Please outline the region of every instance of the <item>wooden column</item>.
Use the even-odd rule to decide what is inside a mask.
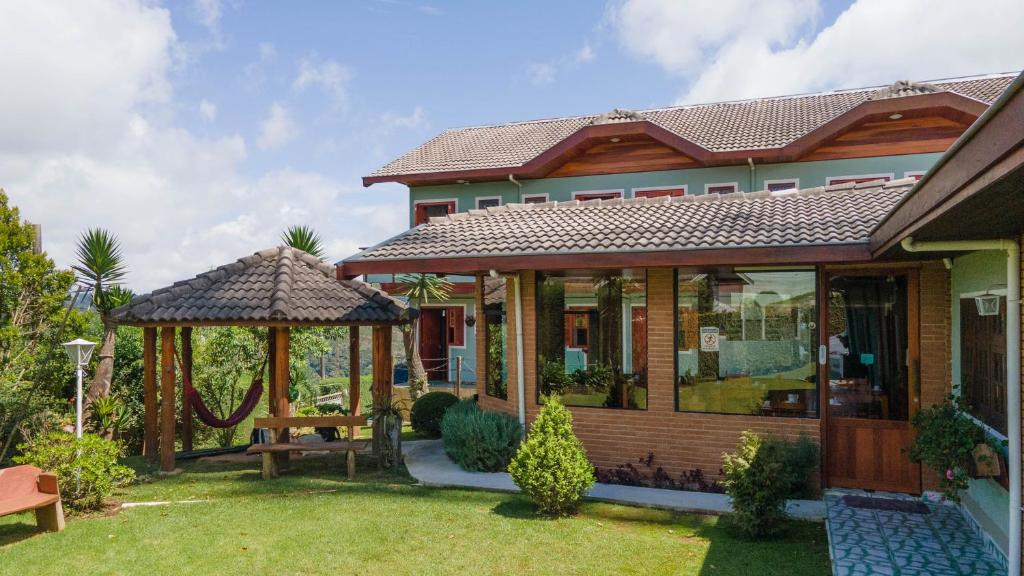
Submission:
[[[361,387],[360,335],[359,326],[351,326],[349,329],[349,353],[350,357],[349,368],[350,372],[349,393],[349,415],[356,416],[361,414],[361,401],[360,397]],[[349,427],[349,438],[352,439],[359,436],[359,429],[354,427]]]
[[[158,413],[159,409],[157,387],[157,329],[153,327],[145,327],[143,331],[144,343],[143,360],[144,376],[143,380],[144,388],[144,435],[143,454],[148,458],[155,461],[157,457],[159,432],[158,427]]]
[[[192,407],[188,399],[192,384],[192,368],[193,362],[192,327],[182,327],[181,332],[182,348],[181,353],[183,380],[182,411],[182,440],[184,452],[193,452],[193,420]]]
[[[175,468],[175,369],[174,365],[175,341],[175,327],[162,327],[161,332],[161,377],[160,381],[161,389],[160,432],[160,466],[162,471],[171,473]]]
[[[391,400],[393,379],[391,326],[374,326],[372,330],[373,350],[372,349],[373,379],[372,388],[375,408]]]
[[[290,332],[288,327],[271,328],[272,339],[271,337],[272,362],[270,387],[271,391],[271,399],[270,414],[275,417],[290,417],[290,410],[288,395],[290,379],[289,368],[289,354]],[[290,439],[290,430],[286,428],[280,428],[272,436],[272,441],[279,443],[288,443]],[[274,458],[278,468],[288,462],[290,455],[286,452],[275,454]]]

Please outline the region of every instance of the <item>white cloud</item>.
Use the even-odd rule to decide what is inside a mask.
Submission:
[[[222,14],[222,4],[221,0],[194,0],[193,7],[197,21],[212,32],[219,33],[219,26]]]
[[[410,115],[399,115],[392,113],[386,113],[381,116],[381,121],[385,126],[410,129],[421,128],[428,126],[425,110],[418,104]]]
[[[622,43],[632,54],[652,60],[664,69],[688,81],[688,88],[680,98],[680,102],[701,102],[890,83],[901,78],[921,80],[1020,69],[1024,64],[1024,4],[1017,0],[984,0],[968,6],[956,0],[857,0],[831,23],[816,33],[812,31],[821,10],[812,0],[773,1],[747,0],[720,0],[712,4],[695,0],[630,0],[613,4],[608,13]],[[699,21],[701,26],[686,26]]]
[[[534,63],[527,66],[526,73],[531,82],[536,85],[544,85],[552,83],[555,81],[557,71],[555,65],[550,63]]]
[[[589,43],[585,43],[576,53],[575,57],[575,61],[579,63],[583,63],[592,61],[596,56],[596,55]]]
[[[217,111],[216,105],[206,99],[202,99],[199,105],[199,111],[203,118],[211,122],[216,119]]]
[[[332,60],[319,61],[315,56],[304,58],[299,62],[299,71],[292,85],[293,89],[302,92],[309,88],[316,87],[322,90],[332,101],[336,108],[343,108],[347,102],[347,87],[352,75],[348,68]]]
[[[267,117],[260,123],[260,134],[256,144],[260,149],[267,150],[279,148],[291,141],[298,135],[299,130],[288,108],[279,102],[275,102],[271,106]]]
[[[136,291],[149,291],[277,243],[282,227],[299,222],[315,226],[328,241],[331,258],[340,258],[403,229],[407,210],[400,187],[376,190],[369,207],[361,191],[316,173],[278,170],[248,176],[246,141],[239,135],[199,136],[175,123],[176,111],[197,109],[175,101],[171,80],[172,56],[180,47],[166,10],[146,0],[80,0],[62,3],[36,2],[7,7],[0,22],[0,78],[19,89],[5,92],[0,112],[0,182],[24,218],[42,225],[45,250],[63,267],[73,263],[76,238],[86,227],[104,227],[119,235],[130,270],[128,285]]]

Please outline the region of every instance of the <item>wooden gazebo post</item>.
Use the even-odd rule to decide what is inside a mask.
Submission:
[[[175,403],[175,326],[164,326],[161,330],[161,349],[160,408],[160,467],[162,472],[172,472],[175,468],[175,422],[176,418]]]
[[[290,379],[289,364],[290,329],[286,327],[269,327],[270,370],[269,401],[269,414],[273,417],[280,417],[285,418],[290,416],[290,408],[288,396]],[[288,443],[290,439],[290,429],[282,428],[272,432],[271,442],[276,443]],[[288,462],[289,452],[274,453],[275,465],[280,466]]]
[[[188,399],[192,384],[192,368],[193,360],[192,327],[181,327],[181,352],[183,388],[182,401],[182,446],[184,452],[193,452],[193,423],[192,406]]]
[[[361,390],[360,334],[359,326],[354,325],[349,327],[349,347],[350,363],[349,368],[350,372],[349,391],[349,415],[356,416],[360,415],[361,411],[361,402],[360,398]],[[359,428],[350,428],[349,433],[350,439],[357,437],[361,434]]]
[[[157,327],[144,327],[143,332],[143,365],[144,371],[143,375],[144,393],[144,431],[143,454],[154,463],[158,458],[158,442],[159,438],[158,419],[158,400],[156,367],[157,359]]]
[[[391,401],[393,377],[392,356],[391,346],[392,342],[390,326],[372,326],[372,360],[373,372],[372,391],[374,412]],[[375,457],[380,457],[381,443],[389,440],[385,437],[382,421],[374,415],[372,445]]]

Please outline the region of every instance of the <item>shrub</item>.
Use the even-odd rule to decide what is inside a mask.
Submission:
[[[594,469],[588,460],[584,447],[572,431],[572,415],[556,397],[547,399],[532,427],[527,439],[521,446],[508,468],[513,480],[525,494],[529,496],[541,512],[554,515],[573,513],[586,491],[594,484]]]
[[[423,436],[438,437],[441,433],[441,422],[447,409],[459,401],[455,395],[450,393],[437,391],[427,393],[416,400],[411,407],[410,419],[413,430]]]
[[[340,404],[334,403],[326,403],[317,405],[320,415],[347,415],[347,409]]]
[[[573,377],[565,372],[565,366],[564,362],[558,361],[545,361],[541,360],[542,365],[540,378],[541,382],[541,394],[546,395],[560,395],[566,393],[572,386],[574,382]]]
[[[80,439],[71,434],[63,432],[53,432],[34,438],[31,442],[18,446],[24,454],[14,459],[18,464],[29,464],[57,475],[63,502],[69,509],[76,511],[94,510],[102,506],[104,500],[113,494],[114,488],[129,483],[134,477],[134,470],[117,463],[122,449],[117,443],[88,433]]]
[[[967,410],[958,397],[949,396],[941,403],[919,411],[913,417],[911,421],[916,432],[915,441],[908,451],[911,461],[923,463],[940,475],[940,485],[945,497],[958,502],[960,491],[966,489],[968,484],[968,467],[972,457],[971,453],[977,444],[987,441],[986,433],[974,420],[967,415]]]
[[[785,444],[777,441],[763,441],[754,431],[744,431],[734,454],[723,454],[723,469],[726,492],[732,500],[734,522],[742,530],[753,537],[764,537],[777,533],[786,517],[785,503],[792,481],[791,475],[787,473]]]
[[[484,471],[491,472],[504,471],[515,454],[523,435],[522,426],[515,417],[503,413],[480,410],[475,401],[471,399],[464,399],[448,408],[441,423],[441,432],[446,453],[463,468],[470,471]]]

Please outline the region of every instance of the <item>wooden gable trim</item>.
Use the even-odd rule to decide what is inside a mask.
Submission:
[[[988,104],[952,92],[945,91],[921,95],[865,101],[848,111],[784,147],[713,152],[658,125],[646,120],[585,126],[543,152],[522,166],[381,176],[367,176],[362,179],[364,187],[381,182],[399,182],[410,186],[449,183],[460,179],[469,182],[503,180],[510,174],[523,179],[543,178],[596,143],[616,137],[623,138],[646,136],[666,145],[691,158],[701,167],[711,166],[745,164],[749,158],[758,163],[796,162],[819,147],[870,120],[883,118],[895,113],[908,117],[935,115],[970,124],[988,108]]]
[[[345,261],[344,266],[346,274],[407,273],[482,273],[491,270],[503,271],[540,270],[564,270],[584,268],[606,268],[657,267],[700,265],[753,265],[762,264],[783,265],[852,262],[867,262],[872,255],[866,243],[851,244],[802,246],[734,248],[633,252],[575,253],[535,255],[446,257],[434,258]]]

